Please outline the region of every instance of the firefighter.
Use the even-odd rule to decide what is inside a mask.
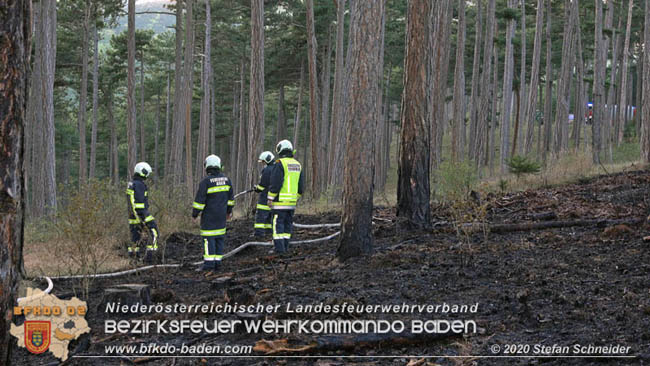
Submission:
[[[139,245],[142,239],[142,230],[148,230],[152,241],[147,242],[144,261],[150,264],[153,260],[153,254],[158,250],[157,241],[159,234],[155,219],[149,212],[148,191],[145,181],[153,171],[147,162],[140,162],[135,165],[133,178],[129,182],[126,190],[129,216],[129,224],[131,235],[131,246],[128,247],[128,256],[134,259],[139,258]]]
[[[232,218],[232,211],[235,203],[231,180],[221,172],[222,167],[220,158],[215,155],[210,155],[205,159],[204,164],[207,176],[200,183],[193,204],[192,217],[197,221],[200,214],[200,231],[204,244],[204,262],[201,271],[219,271],[224,252],[224,239],[226,232],[226,221]]]
[[[256,215],[254,227],[255,237],[258,238],[262,238],[271,233],[272,229],[271,219],[272,217],[270,208],[267,204],[268,199],[267,196],[271,181],[271,174],[274,164],[274,156],[270,151],[265,151],[258,157],[258,162],[266,165],[261,172],[260,181],[253,189],[260,194],[256,208]]]
[[[273,167],[271,175],[271,182],[268,194],[268,205],[272,210],[272,224],[275,253],[282,254],[287,252],[292,231],[293,216],[296,205],[303,192],[304,180],[304,175],[301,168],[301,164],[297,160],[293,158],[294,153],[292,143],[287,140],[282,140],[277,144],[276,149],[279,157]]]

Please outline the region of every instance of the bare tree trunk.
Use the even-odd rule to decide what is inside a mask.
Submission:
[[[489,138],[486,144],[486,153],[485,151],[486,161],[485,165],[489,167],[490,175],[494,175],[494,165],[496,158],[496,141],[497,119],[497,112],[499,107],[498,88],[497,90],[498,82],[498,68],[499,54],[497,46],[495,44],[493,55],[494,64],[493,71],[493,80],[490,92],[492,96],[490,125],[489,123]]]
[[[650,163],[650,52],[643,52],[643,79],[641,121],[642,125],[641,136],[641,160],[646,164]],[[644,33],[643,37],[644,41],[644,50],[650,50],[650,0],[645,0],[645,12]]]
[[[350,106],[346,124],[348,139],[347,143],[343,203],[341,223],[341,238],[336,256],[342,260],[371,253],[373,245],[372,222],[375,127],[380,111],[377,105],[378,96],[381,92],[379,87],[381,74],[380,63],[381,32],[384,9],[384,1],[352,1],[352,7],[358,8],[352,13],[351,22],[355,22],[354,32],[350,34],[353,53],[349,67],[351,78]]]
[[[430,173],[436,169],[440,161],[440,150],[445,120],[444,106],[446,97],[447,76],[446,54],[449,48],[448,35],[449,31],[448,16],[447,18],[450,0],[440,0],[433,3],[431,10],[429,22],[432,24],[432,32],[433,36],[429,38],[430,52],[432,52],[432,56],[429,60],[429,70],[428,74],[430,78],[428,83],[429,89],[429,105],[428,118],[431,138],[432,143],[430,145],[431,150]]]
[[[456,62],[454,74],[454,86],[453,111],[454,115],[453,119],[452,136],[452,162],[456,162],[463,159],[464,153],[464,132],[462,137],[461,133],[465,130],[461,127],[465,124],[465,83],[464,60],[465,38],[466,25],[465,16],[465,0],[458,0],[458,28],[456,52]]]
[[[586,101],[584,77],[585,73],[584,68],[584,62],[582,50],[582,42],[579,22],[579,18],[576,14],[577,21],[575,25],[576,29],[576,44],[577,54],[576,67],[577,71],[576,92],[576,113],[574,119],[573,132],[574,150],[575,152],[579,151],[582,127],[585,123],[585,111]]]
[[[183,118],[184,112],[183,102],[184,102],[182,90],[183,86],[183,76],[182,65],[183,47],[182,24],[183,4],[183,0],[176,0],[175,42],[174,95],[173,125],[172,129],[169,162],[169,172],[165,174],[175,186],[181,185],[182,177],[182,161],[184,133],[184,122]]]
[[[37,201],[34,196],[34,190],[38,187],[34,182],[34,175],[38,173],[38,170],[34,168],[35,159],[32,157],[38,154],[38,145],[36,131],[38,131],[39,119],[42,120],[42,109],[37,107],[41,103],[40,98],[41,94],[40,89],[42,85],[41,76],[42,54],[38,52],[41,48],[41,32],[40,21],[42,17],[40,3],[36,3],[32,8],[33,13],[31,17],[33,21],[32,26],[34,54],[33,65],[31,72],[31,81],[28,85],[28,95],[26,98],[26,111],[24,131],[24,149],[23,176],[25,184],[25,190],[23,196],[25,199],[26,213],[28,217],[36,217],[35,212],[35,208]]]
[[[299,85],[297,106],[295,115],[293,137],[293,141],[294,149],[296,149],[299,143],[298,138],[299,140],[299,129],[301,121],[302,100],[304,83],[304,63],[302,60],[301,62],[300,81]],[[300,154],[299,150],[296,154]],[[306,156],[306,149],[305,154]]]
[[[211,116],[211,95],[212,77],[211,72],[212,68],[211,63],[211,15],[210,0],[205,0],[205,9],[206,13],[205,24],[204,57],[203,56],[202,85],[203,93],[201,101],[199,132],[197,144],[197,153],[195,166],[196,170],[195,176],[199,177],[203,177],[203,161],[209,154],[211,132],[210,134]]]
[[[239,136],[238,145],[238,153],[237,160],[238,162],[237,186],[242,189],[246,184],[246,172],[249,159],[247,155],[247,147],[250,142],[249,137],[247,134],[247,104],[245,98],[245,82],[246,82],[244,70],[246,66],[245,60],[243,58],[240,71],[240,77],[241,85],[239,102],[240,102]]]
[[[311,135],[310,139],[312,160],[312,169],[311,190],[312,198],[317,199],[320,197],[320,185],[318,181],[319,171],[318,130],[318,87],[317,82],[316,53],[317,47],[314,24],[313,0],[306,0],[307,24],[308,56],[310,87],[310,125]]]
[[[479,96],[480,68],[481,59],[480,46],[483,34],[482,21],[482,7],[483,1],[478,1],[477,12],[477,23],[475,29],[475,40],[473,58],[470,105],[470,122],[468,148],[468,158],[471,160],[476,158],[477,140],[477,133],[479,114],[480,94]]]
[[[107,111],[111,134],[111,153],[112,155],[111,160],[112,164],[110,170],[111,168],[112,183],[117,185],[119,181],[119,164],[118,143],[117,130],[115,121],[113,108],[114,98],[113,92],[109,90],[109,95],[107,104]]]
[[[164,156],[164,173],[166,179],[171,169],[170,166],[171,138],[171,131],[170,114],[171,110],[170,105],[170,71],[168,65],[167,76],[166,103],[165,120],[165,133]]]
[[[183,106],[185,109],[184,113],[185,137],[185,181],[188,193],[193,194],[194,189],[192,165],[192,136],[191,132],[192,118],[191,113],[193,89],[193,66],[194,44],[193,11],[193,0],[186,0],[186,16],[185,39],[184,70],[183,81]]]
[[[0,235],[2,242],[0,251],[0,364],[10,365],[12,345],[16,343],[9,331],[12,319],[12,312],[20,280],[24,271],[22,261],[24,215],[24,199],[23,195],[25,187],[23,177],[23,138],[26,102],[29,92],[29,63],[31,40],[30,7],[31,1],[17,0],[8,3],[4,1],[0,6],[0,13],[3,19],[0,23],[0,37],[3,41],[0,50],[0,58],[3,62],[0,72],[0,79],[4,85],[12,86],[0,88],[0,144],[0,196]]]
[[[135,0],[128,0],[128,40],[127,51],[128,55],[127,98],[127,142],[128,140],[127,178],[131,175],[137,159],[136,136],[136,113],[135,90],[135,4]]]
[[[510,122],[512,107],[512,89],[514,70],[514,52],[512,42],[515,31],[515,21],[511,19],[507,22],[506,33],[505,56],[504,72],[502,96],[503,98],[503,112],[501,116],[501,138],[500,163],[501,175],[507,171],[507,161],[509,152],[510,134]],[[508,8],[512,9],[515,4],[514,0],[508,0]]]
[[[595,0],[595,25],[594,68],[594,79],[593,90],[594,102],[592,124],[592,159],[594,164],[600,163],[601,139],[601,128],[604,117],[603,111],[604,105],[604,92],[605,70],[606,66],[604,57],[608,47],[603,47],[604,42],[603,37],[603,29],[602,0]]]
[[[96,177],[96,151],[97,147],[98,111],[98,90],[99,56],[98,58],[99,50],[98,46],[99,38],[97,27],[95,24],[93,30],[94,49],[93,56],[93,85],[92,106],[93,110],[92,118],[91,143],[90,154],[89,175],[92,179]]]
[[[530,82],[530,86],[527,98],[526,109],[522,123],[527,125],[524,153],[528,154],[532,151],[535,123],[535,118],[537,94],[537,90],[539,83],[539,77],[542,41],[542,36],[544,13],[544,0],[538,0],[537,5],[535,34]]]
[[[618,107],[618,116],[616,124],[616,145],[618,146],[623,140],[624,133],[627,120],[626,115],[628,103],[627,102],[627,87],[629,55],[629,48],[631,28],[632,16],[633,0],[629,0],[628,7],[627,21],[623,53],[623,59],[621,69],[621,74],[620,95]]]
[[[486,21],[486,36],[484,40],[483,65],[481,76],[480,94],[480,106],[479,111],[487,111],[491,102],[490,84],[490,80],[492,76],[492,64],[493,40],[495,32],[495,0],[489,0],[488,5]],[[477,165],[481,163],[486,143],[488,119],[486,113],[479,113],[477,125],[477,130],[474,149],[475,155],[472,157]]]
[[[512,156],[516,155],[514,147],[517,147],[517,152],[520,156],[524,154],[524,133],[523,122],[527,107],[526,105],[527,101],[526,96],[526,72],[527,66],[526,59],[526,23],[525,0],[521,0],[520,7],[521,5],[521,30],[520,32],[521,44],[520,83],[518,97],[519,101],[517,109],[517,123],[516,121],[517,131],[515,137],[515,141],[519,141],[518,146],[516,142],[514,143]]]
[[[612,52],[610,78],[610,82],[607,88],[607,99],[606,101],[604,123],[602,131],[603,137],[603,147],[606,152],[609,164],[613,162],[613,153],[612,149],[613,139],[613,126],[615,111],[615,96],[616,78],[618,67],[618,62],[620,54],[620,47],[622,39],[621,34],[615,31],[622,28],[622,17],[619,17],[618,26],[613,30],[613,21],[615,9],[615,5],[611,1],[608,5],[607,15],[605,22],[606,29],[612,29],[612,38],[611,36],[612,48]],[[605,53],[605,65],[607,65],[607,56]]]
[[[160,176],[159,163],[159,136],[160,108],[161,107],[160,102],[160,94],[157,94],[157,100],[155,113],[154,132],[154,168],[153,168],[156,173],[155,178],[157,182]]]
[[[250,80],[249,105],[249,130],[248,159],[247,182],[249,187],[253,187],[256,184],[259,177],[257,173],[255,155],[261,150],[264,145],[265,130],[264,117],[264,16],[264,0],[251,0],[251,57]],[[250,195],[247,213],[251,216],[256,206],[257,198],[255,195]]]
[[[406,221],[406,227],[427,227],[431,225],[430,196],[430,153],[431,138],[427,118],[428,89],[426,76],[428,65],[430,28],[428,24],[431,3],[427,0],[413,0],[408,2],[407,11],[406,46],[404,72],[404,87],[402,99],[400,148],[399,155],[397,199],[398,203],[397,216]]]
[[[343,121],[341,119],[344,100],[343,96],[344,78],[345,80],[344,49],[343,44],[344,40],[345,12],[345,6],[346,0],[336,0],[337,10],[337,21],[336,44],[335,61],[334,84],[332,100],[332,117],[330,129],[330,147],[328,160],[329,170],[328,184],[336,190],[337,181],[340,181],[340,167],[336,165],[337,155],[342,154],[340,143],[342,132]]]
[[[552,70],[552,55],[551,50],[552,44],[551,39],[552,17],[550,0],[547,0],[547,15],[546,38],[546,60],[545,83],[545,92],[544,115],[543,119],[544,127],[544,134],[543,153],[542,153],[544,165],[546,165],[547,155],[550,150],[552,139],[552,124],[551,120],[552,112],[552,104],[551,100],[552,96],[552,85],[553,81]]]
[[[233,187],[236,190],[238,187],[236,181],[238,177],[238,166],[237,162],[238,144],[239,112],[239,97],[240,91],[239,91],[242,87],[242,83],[235,82],[233,86],[233,95],[232,118],[232,127],[230,146],[230,153],[229,174],[234,178]],[[239,85],[239,89],[238,89],[237,85]]]
[[[569,98],[571,82],[571,77],[574,67],[574,52],[573,48],[575,27],[573,23],[573,13],[577,0],[573,0],[570,4],[565,4],[563,41],[562,52],[562,63],[558,77],[557,96],[555,120],[555,136],[553,150],[556,158],[559,158],[561,153],[565,150],[565,146],[566,130],[569,119]]]
[[[283,83],[279,87],[278,106],[278,117],[276,131],[275,142],[288,138],[287,133],[286,121],[285,108],[285,96],[284,92],[285,87]]]
[[[141,62],[140,65],[140,114],[139,118],[140,132],[140,155],[139,160],[143,161],[147,161],[146,147],[145,140],[146,142],[145,129],[145,93],[144,80],[145,82],[144,73],[145,66],[144,57],[144,51],[142,48],[140,51]]]
[[[375,165],[373,181],[374,187],[380,192],[383,188],[383,184],[379,181],[384,180],[382,173],[383,160],[385,147],[383,143],[385,139],[383,135],[385,131],[385,125],[387,122],[384,116],[382,105],[383,105],[382,101],[383,95],[382,84],[384,76],[384,59],[385,37],[385,24],[386,16],[385,12],[386,4],[386,0],[381,0],[384,1],[381,21],[379,39],[379,52],[378,59],[379,81],[376,106],[377,110],[377,119],[375,127],[375,145],[374,159]]]
[[[90,31],[90,12],[91,14],[90,4],[86,3],[82,28],[82,68],[78,117],[79,141],[79,184],[82,185],[87,181],[88,175],[87,166],[86,133],[86,120],[87,98],[88,70],[89,37]]]
[[[321,162],[320,167],[320,175],[318,180],[322,190],[327,189],[328,168],[329,168],[328,160],[329,144],[329,112],[331,69],[332,47],[332,38],[331,25],[328,29],[328,40],[326,48],[324,52],[321,70],[321,104],[320,121],[321,119],[319,135],[320,147],[321,152],[319,158]]]
[[[635,104],[637,107],[636,112],[634,117],[636,130],[636,134],[637,138],[640,138],[642,134],[642,115],[641,111],[642,107],[642,98],[644,85],[643,80],[644,71],[643,70],[643,63],[644,65],[643,59],[644,56],[642,51],[640,56],[636,63],[636,83]],[[640,43],[638,47],[643,47],[640,45],[644,45],[644,34],[642,33],[639,41]]]

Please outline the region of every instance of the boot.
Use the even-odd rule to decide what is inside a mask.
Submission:
[[[146,250],[146,251],[143,262],[146,264],[152,264],[153,262],[153,251],[151,250]]]

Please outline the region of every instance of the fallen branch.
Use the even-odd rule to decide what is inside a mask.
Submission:
[[[630,225],[637,225],[644,222],[644,219],[630,219],[608,220],[602,219],[564,221],[554,221],[534,222],[524,223],[502,224],[494,224],[488,225],[488,230],[492,233],[501,233],[547,229],[555,228],[578,227],[585,227],[589,226],[604,227],[623,224]],[[473,226],[480,227],[480,224],[467,224]]]

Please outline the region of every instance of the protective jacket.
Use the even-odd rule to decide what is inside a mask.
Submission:
[[[231,213],[235,204],[232,184],[229,178],[219,171],[209,170],[207,176],[200,182],[193,205],[192,217],[196,217],[201,213],[201,236],[218,236],[225,235],[226,231],[226,221],[227,215]]]
[[[268,194],[271,183],[271,177],[273,170],[274,165],[273,161],[272,163],[267,165],[262,171],[260,176],[260,180],[259,185],[255,186],[255,190],[259,193],[257,208],[259,210],[268,210],[270,209],[267,204],[268,202]]]
[[[127,196],[129,224],[134,224],[149,223],[154,221],[154,217],[149,213],[148,193],[148,189],[142,177],[138,175],[134,175],[131,181],[128,183],[126,191]]]
[[[293,154],[289,153],[287,154],[282,154],[273,166],[271,177],[271,182],[268,194],[268,200],[273,200],[273,210],[294,210],[297,202],[303,193],[304,183],[304,174],[302,170],[301,165],[298,161],[293,158]]]

